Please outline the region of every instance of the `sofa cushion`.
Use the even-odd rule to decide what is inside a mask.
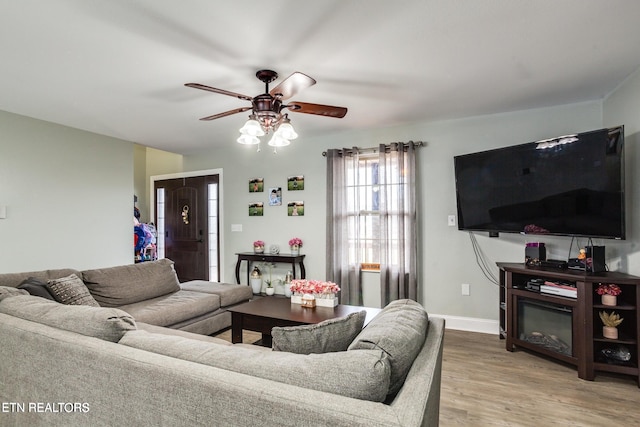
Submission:
[[[0,301],[1,301],[6,298],[23,295],[29,295],[29,294],[26,290],[18,289],[14,287],[8,286],[0,286]]]
[[[38,296],[47,299],[52,300],[56,300],[53,296],[49,291],[46,286],[46,282],[40,280],[33,277],[29,277],[21,282],[17,288],[25,290],[31,295]]]
[[[361,331],[366,317],[366,311],[363,310],[343,317],[331,319],[316,324],[290,327],[274,327],[271,332],[272,338],[272,347],[274,351],[283,351],[302,354],[334,352],[347,350],[350,344]]]
[[[119,343],[132,347],[156,353],[270,380],[364,400],[383,401],[387,394],[389,383],[390,369],[385,353],[379,350],[366,350],[304,355],[285,352],[258,351],[236,346],[226,346],[173,336],[154,334],[143,331],[133,331],[126,334]]]
[[[73,305],[83,305],[99,307],[99,305],[80,278],[75,274],[71,274],[71,275],[57,279],[49,280],[46,285],[47,290],[53,295],[54,299],[62,304]]]
[[[214,343],[221,345],[225,345],[229,346],[234,345],[223,339],[207,335],[203,335],[181,330],[158,326],[138,321],[136,322],[137,330],[140,330],[152,333],[188,338],[196,340]],[[259,347],[258,345],[253,347]]]
[[[0,312],[26,320],[105,340],[117,343],[126,331],[136,330],[135,320],[128,314],[118,309],[86,306],[82,305],[65,305],[57,302],[30,295],[25,295],[5,299],[0,302]]]
[[[159,326],[172,326],[215,311],[220,308],[220,299],[217,295],[199,292],[194,292],[181,290],[174,293],[119,307],[134,317],[138,321]]]
[[[9,286],[16,287],[24,280],[31,277],[42,281],[46,283],[49,280],[67,276],[73,273],[81,277],[81,274],[78,270],[68,269],[59,269],[35,271],[28,272],[10,273],[0,274],[0,286]]]
[[[82,278],[92,294],[101,306],[114,307],[135,303],[175,292],[181,289],[173,265],[173,261],[166,259],[157,261],[99,269],[82,271]]]
[[[218,295],[220,298],[220,303],[221,307],[226,307],[250,300],[253,296],[252,290],[250,286],[208,281],[200,280],[195,280],[191,281],[180,283],[181,290],[193,291],[209,293]]]
[[[380,349],[388,355],[391,368],[391,380],[389,393],[393,394],[400,389],[412,365],[424,342],[428,325],[428,315],[421,305],[414,301],[406,299],[391,302],[375,317],[370,321],[349,347],[348,350],[372,349]]]

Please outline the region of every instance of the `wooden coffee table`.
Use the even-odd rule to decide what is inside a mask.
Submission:
[[[346,316],[352,313],[367,310],[367,315],[365,321],[365,325],[379,313],[382,309],[347,305],[340,305],[331,308],[325,307],[306,308],[298,304],[291,304],[290,298],[268,296],[256,299],[227,309],[232,313],[232,343],[239,343],[243,342],[242,331],[247,330],[258,332],[262,334],[262,345],[271,347],[272,342],[271,331],[273,327],[295,326],[311,324],[315,324],[329,319]]]

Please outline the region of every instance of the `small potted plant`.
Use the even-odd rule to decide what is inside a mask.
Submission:
[[[261,240],[257,240],[253,242],[254,253],[264,253],[265,242]]]
[[[602,305],[611,306],[617,306],[617,296],[621,294],[621,290],[619,286],[615,284],[606,284],[602,283],[596,288],[596,293],[602,297]]]
[[[621,324],[624,318],[620,318],[619,314],[614,312],[610,313],[603,311],[599,312],[599,316],[603,323],[603,337],[611,339],[618,339],[618,331],[617,326]]]
[[[300,247],[302,247],[303,243],[301,239],[297,237],[292,238],[288,241],[290,248],[292,256],[293,255],[298,255],[299,253]]]

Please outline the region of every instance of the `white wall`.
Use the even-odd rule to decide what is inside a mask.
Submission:
[[[640,211],[640,174],[638,170],[640,166],[640,149],[638,145],[640,141],[640,68],[631,76],[612,94],[604,101],[604,123],[606,127],[625,125],[625,179],[627,210],[627,237],[626,241],[613,244],[608,244],[606,250],[609,263],[611,269],[623,271],[640,276],[640,224],[637,219]]]
[[[422,123],[383,129],[329,135],[315,138],[304,137],[304,129],[297,129],[301,136],[288,147],[280,149],[276,156],[264,144],[261,152],[257,153],[254,147],[244,147],[231,140],[225,148],[184,157],[185,170],[223,168],[225,176],[225,226],[226,280],[232,282],[236,252],[251,250],[251,243],[259,238],[268,244],[277,243],[285,250],[288,239],[295,236],[302,238],[305,244],[302,252],[306,254],[307,278],[325,278],[325,206],[326,184],[325,158],[321,154],[325,149],[354,146],[370,147],[394,141],[421,140],[428,144],[419,150],[419,176],[420,270],[420,300],[430,313],[498,321],[498,289],[486,279],[476,265],[468,234],[447,226],[447,215],[456,213],[453,165],[453,155],[517,144],[577,131],[585,131],[602,127],[602,111],[600,101],[550,108],[432,123]],[[479,233],[478,239],[496,274],[495,261],[523,262],[525,238],[519,235],[503,235],[495,240]],[[248,206],[251,201],[267,201],[266,191],[260,198],[248,192],[248,180],[254,177],[264,177],[266,187],[283,186],[283,207],[265,207],[265,217],[248,217]],[[551,252],[566,259],[569,238],[546,238]],[[305,174],[305,190],[296,192],[285,191],[287,175]],[[305,204],[305,217],[286,217],[286,201],[303,200]],[[461,296],[461,283],[471,283],[471,296]],[[231,232],[231,224],[242,224],[243,232]]]
[[[132,217],[133,213],[133,144],[128,142],[0,111],[0,205],[7,205],[7,219],[0,219],[0,273],[67,267],[81,269],[133,263]]]

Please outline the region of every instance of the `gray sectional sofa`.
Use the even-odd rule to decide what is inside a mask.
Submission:
[[[352,315],[314,325],[280,329],[273,340],[286,336],[287,351],[276,351],[246,344],[232,344],[213,337],[141,322],[130,313],[116,307],[65,304],[28,294],[23,290],[0,285],[0,426],[84,426],[88,425],[185,426],[209,425],[232,426],[438,426],[444,320],[430,317],[418,303],[408,300],[393,301],[362,329],[363,316]],[[340,349],[325,352],[317,343],[328,343],[328,337],[351,333]],[[173,325],[173,320],[162,320]]]
[[[232,284],[208,282],[199,280],[180,283],[173,268],[173,261],[166,259],[158,261],[81,271],[69,268],[18,273],[0,274],[0,286],[18,287],[25,279],[31,278],[45,282],[74,274],[86,285],[93,299],[102,307],[114,307],[119,308],[130,314],[139,322],[207,335],[213,334],[231,326],[231,315],[226,309],[231,306],[246,302],[252,298],[251,287]]]

